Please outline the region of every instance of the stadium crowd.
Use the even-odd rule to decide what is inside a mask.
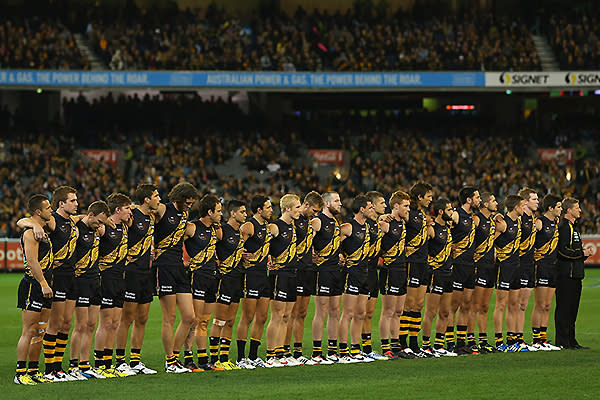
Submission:
[[[82,53],[76,43],[72,32],[58,20],[49,18],[29,17],[20,18],[0,16],[0,69],[43,69],[66,70],[90,70],[90,63],[86,56]]]
[[[558,15],[551,18],[548,25],[548,40],[555,53],[561,69],[595,70],[600,68],[600,21],[596,15],[592,14],[585,14],[570,18],[568,15]]]
[[[524,183],[543,194],[552,192],[564,195],[575,193],[580,196],[583,211],[582,228],[583,233],[600,233],[600,198],[596,197],[600,183],[600,163],[589,156],[579,161],[569,181],[562,161],[542,162],[533,149],[540,146],[530,138],[509,136],[503,131],[494,131],[481,138],[477,132],[457,134],[465,129],[430,130],[398,122],[397,116],[362,117],[346,115],[333,121],[329,118],[315,115],[310,122],[294,115],[275,127],[257,116],[251,117],[243,113],[232,103],[220,100],[204,100],[196,96],[114,97],[110,95],[93,100],[81,97],[63,102],[64,122],[44,129],[44,135],[37,135],[29,126],[23,127],[28,121],[4,109],[0,114],[0,128],[3,138],[0,142],[0,213],[0,236],[18,237],[15,222],[25,214],[27,195],[34,192],[49,193],[56,186],[64,184],[77,188],[81,209],[115,191],[130,193],[138,182],[150,182],[158,185],[161,196],[165,196],[170,188],[183,178],[195,184],[202,193],[212,192],[225,199],[247,199],[251,193],[262,192],[273,198],[275,206],[281,193],[292,191],[303,193],[316,189],[323,192],[329,189],[339,190],[344,205],[360,192],[375,189],[387,195],[420,179],[428,180],[436,188],[435,196],[456,197],[455,189],[463,184],[472,184],[494,193],[501,199]],[[305,150],[312,148],[346,149],[349,159],[348,167],[320,179]],[[123,160],[119,168],[86,158],[79,149],[119,149]],[[243,168],[238,175],[217,173],[218,168],[232,160],[237,158]],[[155,113],[158,107],[169,112]],[[567,142],[566,146],[575,147],[576,143]]]
[[[306,12],[300,7],[293,17],[283,14],[263,19],[243,21],[223,16],[202,16],[187,10],[158,22],[155,15],[138,13],[136,17],[115,24],[96,21],[89,26],[88,32],[92,45],[111,69],[188,70],[303,71],[458,70],[538,70],[540,65],[530,34],[523,23],[490,15],[434,18],[419,20],[407,15],[359,15],[349,9],[346,13]]]

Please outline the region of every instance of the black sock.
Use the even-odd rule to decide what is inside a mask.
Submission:
[[[210,361],[213,364],[217,362],[218,361],[219,343],[219,337],[211,336],[209,337]]]
[[[363,333],[362,335],[361,333],[361,337],[363,352],[367,354],[368,354],[372,352],[372,344],[371,333]]]
[[[391,347],[389,341],[389,339],[381,339],[381,350],[382,354],[387,353],[385,352],[391,351]]]
[[[466,345],[466,334],[467,326],[465,325],[457,325],[456,345],[458,348],[463,347]]]
[[[446,329],[445,338],[447,346],[453,345],[451,346],[454,346],[455,345],[454,340],[455,336],[454,331],[454,326],[448,326]]]
[[[339,345],[340,356],[345,356],[349,355],[349,351],[348,344],[346,343],[340,342]]]
[[[56,371],[55,366],[55,355],[57,340],[57,335],[52,335],[46,332],[43,337],[43,347],[44,359],[46,367],[46,373],[48,373]]]
[[[105,348],[104,351],[104,355],[103,360],[104,358],[104,365],[107,367],[105,368],[110,368],[112,365],[113,353],[113,349],[109,349]]]
[[[495,343],[496,347],[502,344],[503,342],[503,333],[501,332],[496,332],[495,335]]]
[[[116,350],[115,365],[118,366],[124,363],[126,363],[125,354],[125,349],[122,349],[118,348]]]
[[[422,347],[425,349],[430,349],[431,347],[431,343],[430,336],[423,336],[422,339]]]
[[[27,373],[27,361],[17,361],[16,371],[16,375],[19,376],[23,375]]]
[[[220,346],[219,361],[224,362],[230,361],[229,360],[229,353],[231,341],[231,339],[227,338],[221,338],[220,341]]]
[[[396,353],[402,350],[402,348],[400,344],[399,339],[391,338],[390,342],[390,347],[392,352]]]
[[[69,371],[73,370],[74,368],[78,368],[79,364],[78,359],[70,359],[69,364]]]
[[[338,346],[337,345],[337,340],[333,339],[335,340],[328,340],[328,355],[337,355]]]
[[[141,349],[137,348],[131,348],[130,353],[130,367],[134,367],[138,365],[139,365],[141,358]]]
[[[29,375],[35,375],[38,371],[39,373],[39,361],[29,361],[28,365],[27,372]]]
[[[323,356],[322,355],[322,341],[320,340],[316,340],[314,341],[313,342],[313,357]]]
[[[291,351],[291,345],[287,344],[283,346],[284,353],[284,357],[290,357],[292,356]]]
[[[473,333],[467,333],[467,345],[470,346],[475,346],[476,344],[475,338],[475,334]]]
[[[444,333],[436,333],[434,347],[434,349],[440,349],[444,347],[444,341],[445,337]]]
[[[184,365],[187,365],[193,363],[194,361],[193,351],[191,350],[185,350],[184,353]]]
[[[261,344],[260,340],[257,340],[253,338],[250,341],[249,359],[254,360],[258,358],[258,350]]]
[[[201,367],[206,364],[208,363],[208,355],[206,349],[200,349],[198,350],[197,351],[198,363],[200,366]]]
[[[236,340],[237,346],[237,352],[238,356],[237,357],[237,361],[241,361],[244,357],[245,359],[245,352],[246,340]]]
[[[103,366],[104,358],[104,350],[94,350],[94,364],[96,368],[99,368]]]
[[[302,356],[303,354],[303,346],[302,342],[294,342],[293,356],[294,358],[298,358]]]

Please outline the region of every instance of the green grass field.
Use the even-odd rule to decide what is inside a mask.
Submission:
[[[16,293],[21,274],[0,274],[0,316],[2,328],[0,338],[0,399],[89,399],[96,398],[161,399],[211,398],[216,399],[252,399],[267,398],[322,399],[446,398],[460,397],[486,399],[509,398],[563,398],[568,395],[572,399],[600,397],[600,293],[600,270],[588,270],[584,286],[577,328],[579,342],[592,350],[481,355],[453,358],[386,361],[364,364],[285,368],[265,370],[208,372],[196,374],[168,375],[161,371],[158,375],[83,382],[69,382],[25,387],[12,384],[16,357],[16,344],[20,335],[20,312],[16,307]],[[160,371],[164,362],[160,334],[160,308],[157,300],[152,306],[142,357],[146,364]],[[305,355],[311,349],[310,326],[308,322],[305,335]],[[549,338],[554,338],[554,330],[551,316]],[[373,342],[376,346],[379,342],[374,332]],[[526,332],[526,340],[530,340],[531,334]],[[231,354],[235,354],[235,338]],[[312,307],[307,320],[312,319]],[[264,343],[261,350],[264,357]]]

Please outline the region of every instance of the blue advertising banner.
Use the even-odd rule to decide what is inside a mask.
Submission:
[[[102,88],[236,88],[310,89],[333,88],[339,89],[389,88],[473,88],[485,86],[485,73],[411,72],[324,73],[302,72],[159,72],[147,71],[125,72],[101,71],[53,71],[21,70],[0,70],[0,86],[33,87],[83,88],[87,87]]]

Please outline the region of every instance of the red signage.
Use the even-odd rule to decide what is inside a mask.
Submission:
[[[3,243],[0,242],[0,268],[3,268],[11,270],[24,270],[23,257],[23,253],[18,239],[13,240],[7,240]]]
[[[320,163],[329,163],[336,164],[339,166],[343,166],[344,160],[344,150],[330,150],[314,149],[309,150],[315,160]]]
[[[600,235],[582,235],[584,249],[588,248],[592,250],[592,255],[588,257],[585,263],[595,265],[600,265]]]
[[[572,164],[574,160],[574,153],[573,149],[536,149],[542,161],[550,162],[551,161],[559,161],[563,159],[565,164]]]
[[[118,158],[118,154],[117,150],[82,150],[83,154],[89,158],[96,161],[103,162],[107,163],[114,167],[117,165]]]

